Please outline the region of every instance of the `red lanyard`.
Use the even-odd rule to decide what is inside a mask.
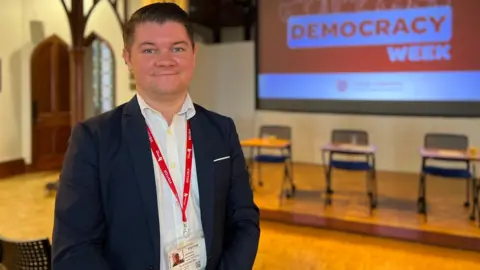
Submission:
[[[192,157],[192,144],[193,146],[191,135],[190,124],[188,120],[187,122],[186,157],[185,176],[183,194],[183,204],[182,204],[168,168],[162,155],[160,149],[157,144],[148,125],[147,124],[147,129],[151,148],[155,156],[161,170],[166,180],[177,200],[181,208],[182,212],[182,220],[185,227],[187,220],[187,207],[189,198],[191,177]]]

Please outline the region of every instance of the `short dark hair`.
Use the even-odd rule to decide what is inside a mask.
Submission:
[[[130,49],[134,39],[136,26],[142,23],[151,22],[162,24],[166,22],[176,22],[184,25],[193,47],[195,46],[193,25],[187,13],[180,7],[177,4],[169,2],[157,2],[145,6],[135,11],[125,25],[123,36],[124,46],[125,48]]]

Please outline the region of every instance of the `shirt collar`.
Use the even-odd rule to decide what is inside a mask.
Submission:
[[[195,108],[192,100],[189,94],[187,92],[187,95],[183,104],[179,112],[178,111],[178,115],[185,115],[187,120],[191,118],[195,115]],[[148,105],[138,92],[137,93],[137,99],[143,115],[146,110],[150,110],[157,113],[160,113]]]

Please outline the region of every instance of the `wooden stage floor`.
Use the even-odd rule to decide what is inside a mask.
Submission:
[[[466,197],[466,186],[464,180],[457,180],[427,177],[427,202],[428,220],[417,213],[418,175],[398,173],[377,172],[378,194],[378,207],[371,216],[368,198],[366,194],[366,186],[365,173],[359,172],[334,171],[332,175],[332,187],[334,191],[331,206],[325,207],[324,201],[325,179],[322,165],[294,164],[294,180],[297,190],[295,196],[289,199],[284,198],[280,205],[279,194],[283,177],[283,170],[281,165],[271,164],[262,164],[262,174],[263,186],[257,185],[258,171],[252,173],[255,193],[255,200],[261,210],[263,219],[300,225],[304,225],[399,239],[449,247],[480,251],[480,228],[477,221],[468,220],[472,209],[463,207]]]
[[[392,240],[307,227],[301,226],[293,226],[262,220],[261,225],[261,235],[258,253],[253,270],[289,270],[294,269],[327,270],[422,270],[426,269],[445,270],[461,270],[480,269],[480,257],[477,252],[451,249],[424,245],[403,241]],[[0,236],[21,240],[44,238],[50,238],[53,224],[53,206],[55,198],[54,193],[47,197],[43,191],[46,183],[53,180],[57,177],[57,172],[46,172],[14,176],[7,179],[0,179]]]
[[[465,181],[455,181],[430,177],[427,181],[427,197],[429,205],[429,217],[427,222],[416,213],[416,205],[418,182],[417,175],[378,172],[378,208],[371,217],[365,190],[365,179],[363,173],[334,172],[332,180],[334,192],[332,206],[324,208],[323,193],[326,186],[322,166],[299,164],[294,165],[294,178],[297,188],[296,196],[288,200],[284,199],[283,204],[279,206],[279,194],[282,178],[282,171],[279,165],[264,164],[262,168],[264,186],[260,187],[255,185],[255,200],[261,211],[261,219],[297,225],[302,225],[404,240],[453,248],[480,251],[480,228],[478,224],[469,220],[470,210],[463,207],[465,196]],[[15,181],[16,176],[9,181],[2,181],[1,188],[8,195],[0,201],[5,207],[0,208],[3,217],[16,217],[5,223],[0,222],[1,234],[16,238],[32,238],[51,234],[54,196],[45,197],[42,192],[47,179],[51,180],[56,178],[56,173],[47,172],[18,177],[19,181]],[[29,224],[33,224],[41,225],[33,231]],[[256,184],[256,173],[252,182]]]

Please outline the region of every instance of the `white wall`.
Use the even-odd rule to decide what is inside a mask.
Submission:
[[[378,148],[377,165],[379,170],[413,172],[418,172],[420,159],[417,151],[421,147],[424,134],[428,132],[442,132],[463,133],[469,136],[472,144],[480,146],[480,119],[455,119],[424,117],[408,117],[344,115],[297,113],[262,111],[255,112],[254,107],[255,92],[254,47],[253,42],[239,42],[219,45],[210,45],[205,48],[200,62],[196,64],[201,68],[208,68],[214,74],[214,78],[202,82],[202,88],[212,88],[214,93],[212,109],[233,117],[236,120],[241,138],[247,138],[255,135],[260,125],[265,124],[281,124],[290,125],[293,130],[293,157],[296,162],[316,163],[321,164],[321,153],[319,149],[322,145],[328,142],[331,130],[335,128],[345,128],[364,129],[368,131],[372,141]]]
[[[35,46],[43,39],[55,34],[64,40],[67,44],[71,45],[71,37],[67,17],[59,0],[0,0],[0,59],[2,63],[1,78],[0,107],[0,162],[24,158],[28,165],[31,161],[31,115],[30,56]],[[113,48],[116,60],[116,103],[120,104],[131,98],[134,92],[128,89],[128,71],[122,59],[122,33],[112,9],[107,0],[102,0],[92,14],[86,28],[85,36],[94,31],[110,43]],[[138,8],[141,0],[129,0],[130,10]],[[85,14],[93,1],[84,0]],[[69,7],[71,1],[66,1]],[[118,7],[121,12],[124,8]]]
[[[253,67],[255,63],[253,48],[250,43],[238,42],[240,43],[228,43],[209,46],[210,51],[213,51],[214,57],[209,57],[214,63],[215,78],[212,82],[212,87],[214,90],[215,110],[222,114],[227,114],[235,120],[239,135],[242,138],[254,136],[255,105],[254,101],[255,77],[248,74],[249,71],[254,71]]]
[[[255,114],[254,109],[254,76],[247,73],[253,70],[254,62],[253,47],[248,43],[225,43],[227,44],[203,45],[199,46],[198,51],[196,75],[191,87],[191,94],[193,99],[200,104],[219,113],[232,117],[235,121],[241,137],[248,137],[253,136],[254,118]]]
[[[196,70],[190,89],[190,94],[193,100],[197,103],[207,108],[208,109],[212,109],[214,106],[214,89],[212,86],[212,82],[215,78],[214,74],[212,71],[212,63],[209,59],[211,55],[209,52],[209,47],[197,41],[196,43],[197,49],[196,62],[197,60]]]
[[[22,110],[21,103],[21,99],[22,81],[20,76],[22,57],[21,51],[23,36],[20,30],[22,25],[21,14],[22,1],[14,1],[0,0],[0,64],[1,62],[0,73],[0,162],[16,159],[22,156],[19,138],[21,138],[21,126],[17,124],[21,121]],[[16,25],[19,31],[12,31],[12,25]]]

